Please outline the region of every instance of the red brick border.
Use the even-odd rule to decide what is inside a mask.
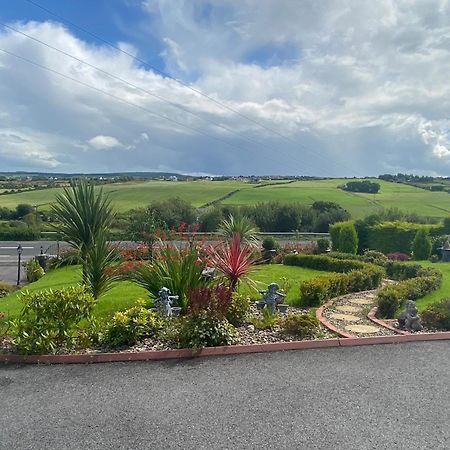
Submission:
[[[403,335],[348,338],[341,338],[307,341],[282,342],[276,343],[212,347],[204,348],[196,352],[188,349],[126,353],[73,354],[63,355],[32,355],[26,356],[11,354],[0,354],[0,363],[33,364],[71,364],[75,363],[82,364],[90,363],[113,362],[142,361],[190,358],[204,356],[215,356],[293,350],[320,348],[330,348],[382,344],[391,344],[405,342],[444,340],[450,340],[450,332],[441,332],[439,333],[427,333]]]
[[[356,338],[356,336],[346,332],[336,327],[323,316],[323,313],[324,309],[330,306],[334,303],[335,299],[331,299],[321,306],[316,310],[316,318],[327,328],[334,332],[339,336],[343,337],[344,338]]]
[[[378,308],[375,305],[369,312],[367,316],[367,318],[373,322],[398,334],[403,335],[410,335],[411,333],[407,331],[396,328],[377,318],[376,317],[376,313]]]

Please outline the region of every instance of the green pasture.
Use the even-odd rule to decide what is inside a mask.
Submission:
[[[240,288],[242,293],[249,295],[255,299],[259,299],[258,290],[266,289],[267,285],[272,282],[282,283],[282,278],[286,277],[290,282],[292,286],[286,299],[288,303],[294,303],[299,297],[299,284],[306,279],[325,274],[323,272],[297,267],[278,265],[262,265],[256,267],[254,271],[250,276],[252,283],[243,283]],[[116,283],[107,294],[99,299],[94,311],[96,317],[100,319],[108,319],[115,311],[126,309],[132,306],[138,298],[147,298],[147,292],[142,288],[131,282],[122,281]],[[49,272],[41,279],[24,287],[22,291],[27,290],[33,292],[50,288],[55,289],[76,285],[81,279],[80,266],[67,266]],[[0,299],[0,312],[7,313],[3,321],[16,317],[20,312],[22,305],[20,299],[20,290]]]
[[[450,213],[450,194],[443,192],[432,192],[408,185],[375,180],[381,184],[380,192],[376,194],[350,193],[337,188],[337,186],[349,180],[337,179],[298,181],[291,183],[282,182],[272,185],[262,186],[236,181],[206,181],[202,180],[183,182],[159,181],[133,182],[106,185],[102,187],[110,196],[116,209],[122,213],[133,208],[145,206],[156,200],[163,200],[174,197],[180,197],[197,207],[222,198],[228,194],[237,191],[229,197],[222,200],[221,204],[238,205],[245,205],[268,201],[297,202],[309,205],[316,201],[332,201],[339,204],[350,212],[352,217],[356,219],[385,208],[395,207],[404,211],[437,218],[447,217]],[[0,196],[0,206],[13,208],[21,202],[39,206],[40,211],[47,209],[61,188],[54,188]]]
[[[164,200],[175,197],[179,197],[197,207],[201,206],[216,199],[220,198],[232,191],[237,189],[251,186],[247,183],[228,181],[219,182],[203,181],[198,181],[184,182],[162,181],[132,182],[120,184],[118,183],[103,186],[104,192],[109,194],[116,210],[120,212],[124,212],[134,208],[147,206],[153,201]],[[62,192],[62,188],[53,188],[0,196],[0,206],[14,208],[17,204],[24,203],[40,206],[38,210],[47,210],[49,206],[54,200],[56,194]]]
[[[337,188],[338,185],[343,184],[349,180],[336,179],[301,181],[283,185],[267,186],[255,189],[243,189],[229,198],[224,200],[222,204],[253,204],[259,202],[276,200],[286,202],[300,202],[306,204],[311,204],[315,201],[334,201],[350,212],[353,218],[361,218],[368,214],[387,208],[395,207],[406,212],[411,212],[432,217],[441,218],[450,215],[450,194],[443,192],[432,192],[404,184],[387,182],[380,180],[373,180],[380,183],[381,188],[378,194],[350,193]]]

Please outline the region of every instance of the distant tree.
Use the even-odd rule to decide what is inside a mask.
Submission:
[[[160,223],[164,223],[169,228],[178,228],[183,223],[190,225],[196,223],[197,214],[195,208],[190,204],[184,200],[179,198],[173,198],[163,201],[153,202],[149,205],[148,209]]]
[[[380,184],[375,182],[371,182],[367,180],[362,180],[364,181],[354,181],[346,183],[342,188],[347,191],[365,193],[370,193],[377,194],[380,188]]]
[[[34,209],[32,205],[28,204],[18,204],[16,207],[15,219],[21,219],[27,215],[34,212]]]

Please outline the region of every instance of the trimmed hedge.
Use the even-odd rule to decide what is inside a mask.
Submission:
[[[353,292],[374,289],[380,286],[385,271],[379,266],[364,264],[365,268],[358,270],[351,270],[345,273],[335,273],[327,276],[317,277],[303,282],[300,286],[300,290],[301,296],[299,306],[312,307],[319,306],[329,299],[335,297]]]
[[[431,231],[432,226],[407,222],[396,221],[394,222],[381,222],[367,227],[367,235],[366,239],[368,248],[380,251],[384,253],[400,252],[407,253],[411,253],[412,247],[412,243],[418,230],[423,228]]]
[[[364,269],[368,264],[358,260],[353,256],[349,259],[340,259],[322,255],[294,254],[289,254],[284,257],[283,264],[291,266],[298,266],[318,270],[343,273],[352,270],[357,270]]]
[[[377,300],[378,304],[377,316],[383,318],[393,318],[400,307],[404,306],[407,300],[416,300],[437,289],[441,286],[442,280],[442,273],[438,270],[430,268],[425,269],[420,267],[417,272],[416,276],[412,278],[406,279],[396,284],[387,286],[378,292]],[[404,265],[416,269],[417,266]]]

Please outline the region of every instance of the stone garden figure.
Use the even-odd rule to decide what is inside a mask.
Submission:
[[[173,300],[178,300],[179,296],[171,295],[171,290],[165,287],[164,287],[158,292],[159,296],[156,300],[155,298],[154,302],[155,304],[159,304],[162,310],[164,316],[169,317],[173,316],[172,315],[172,308],[171,308]]]
[[[418,313],[416,306],[414,301],[408,300],[406,303],[406,309],[399,315],[397,319],[399,328],[404,329],[408,331],[421,331],[423,328],[420,318],[417,313]]]
[[[263,297],[263,301],[265,302],[265,307],[269,309],[273,313],[275,312],[277,304],[281,302],[285,298],[285,294],[278,292],[279,286],[277,283],[272,283],[268,285],[267,290],[260,291]]]

